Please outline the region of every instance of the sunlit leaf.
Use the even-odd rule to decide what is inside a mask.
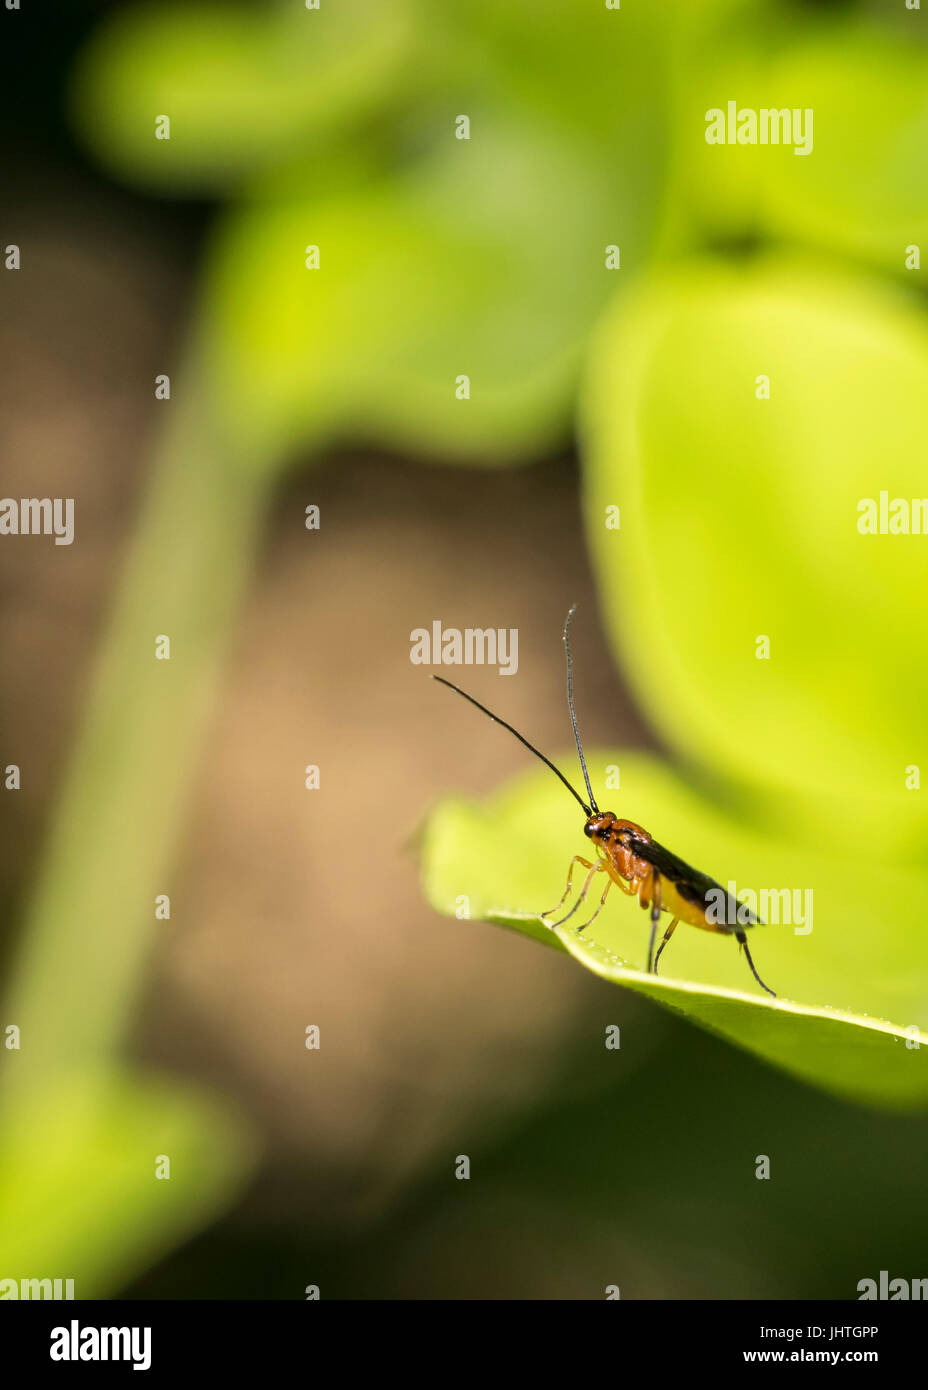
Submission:
[[[812,825],[838,855],[865,854],[882,845],[923,864],[927,810],[908,770],[925,762],[928,698],[928,611],[918,599],[928,584],[928,535],[860,534],[863,499],[901,498],[913,519],[926,492],[923,453],[928,424],[928,326],[910,300],[811,264],[770,262],[736,268],[694,262],[656,279],[610,315],[592,353],[585,428],[586,524],[609,631],[646,715],[693,764],[747,792],[747,805],[800,839]],[[606,529],[607,506],[620,506],[621,529]],[[769,377],[770,399],[757,396],[760,377]]]
[[[538,917],[562,896],[570,856],[591,853],[576,807],[544,768],[525,774],[483,804],[454,800],[442,802],[428,820],[423,841],[424,890],[436,911],[495,923],[556,946],[602,978],[635,990],[811,1084],[873,1105],[912,1106],[928,1104],[928,939],[913,930],[897,902],[884,895],[861,896],[855,861],[819,858],[747,830],[679,780],[657,760],[640,754],[591,750],[590,766],[595,788],[609,764],[620,767],[621,791],[602,794],[599,803],[640,823],[673,852],[736,891],[789,890],[790,910],[778,895],[777,922],[751,929],[750,944],[759,975],[778,993],[774,1001],[758,989],[732,937],[679,926],[662,959],[660,977],[644,974],[649,918],[632,899],[613,889],[596,921],[579,936],[574,930],[599,904],[603,880],[589,892],[588,907],[554,933]],[[918,902],[928,893],[928,875],[899,870],[896,884],[901,902]],[[491,950],[490,942],[474,934],[473,950]],[[474,930],[465,920],[457,929]]]
[[[680,104],[675,131],[679,143],[681,171],[691,209],[704,226],[730,237],[750,231],[864,258],[892,274],[905,273],[906,248],[928,244],[928,49],[903,31],[862,23],[832,24],[803,37],[786,25],[763,46],[754,41],[725,44],[686,74],[687,96]],[[726,110],[730,100],[740,110],[789,112],[791,144],[706,144],[706,113],[713,108]],[[793,111],[801,112],[801,140],[793,127]]]
[[[254,1146],[242,1124],[221,1104],[191,1086],[142,1074],[69,1075],[9,1100],[3,1111],[0,1150],[0,1251],[4,1278],[57,1277],[74,1279],[75,1298],[91,1298],[109,1295],[180,1241],[206,1226],[233,1198],[253,1164]],[[168,1177],[162,1161],[160,1178],[155,1169],[165,1157],[170,1164]]]

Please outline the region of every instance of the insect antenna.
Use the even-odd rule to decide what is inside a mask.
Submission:
[[[574,735],[584,779],[592,811],[598,814],[599,810],[593,795],[580,737],[574,708],[572,682],[572,658],[569,637],[570,624],[577,605],[573,604],[570,609],[565,622],[563,637],[566,649],[567,671],[567,692],[569,709]]]
[[[469,694],[456,685],[444,678],[433,674],[431,678],[452,690],[477,708],[493,721],[498,723],[507,730],[525,747],[551,769],[579,803],[589,818],[592,809],[583,800],[561,771],[543,754],[512,726],[495,714]]]

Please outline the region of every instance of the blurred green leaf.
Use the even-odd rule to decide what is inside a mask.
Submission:
[[[905,788],[906,767],[924,764],[928,694],[928,611],[914,599],[927,590],[928,536],[860,534],[858,504],[862,498],[920,498],[926,493],[923,451],[928,425],[928,328],[909,299],[808,263],[771,261],[735,269],[693,262],[654,279],[609,314],[592,352],[585,411],[585,506],[588,534],[608,628],[644,710],[666,739],[707,775],[741,790],[742,805],[800,839],[812,829],[839,854],[865,854],[887,849],[923,864],[927,825],[923,794]],[[606,529],[606,506],[621,507],[621,530]],[[755,398],[755,379],[770,377],[770,400]],[[770,660],[756,659],[756,640],[769,636]]]
[[[343,188],[324,199],[297,169],[264,184],[253,202],[228,213],[212,257],[206,290],[204,343],[219,407],[242,433],[286,443],[339,428],[358,438],[450,457],[506,463],[547,450],[567,436],[583,345],[618,273],[606,269],[606,246],[630,238],[644,245],[649,209],[632,184],[605,181],[598,159],[557,129],[503,110],[473,111],[471,141],[456,141],[450,114],[436,147],[412,166],[357,190]],[[470,378],[470,399],[458,399],[455,385],[462,375]],[[306,267],[306,247],[319,247],[319,269]]]
[[[74,1278],[77,1299],[108,1296],[168,1250],[207,1225],[240,1188],[254,1161],[254,1145],[230,1111],[199,1089],[138,1073],[82,1072],[20,1095],[2,1110],[3,1133],[0,1148],[0,1264],[5,1278]],[[156,1160],[163,1155],[170,1159],[170,1178],[156,1178]]]
[[[867,259],[893,275],[904,271],[907,245],[928,246],[928,51],[901,32],[866,23],[831,23],[800,37],[787,25],[762,46],[742,35],[688,70],[676,128],[689,206],[708,230],[731,237],[749,231]],[[793,146],[707,145],[705,113],[712,108],[725,109],[730,99],[740,108],[812,109],[812,153],[797,155]]]
[[[425,123],[496,99],[537,110],[542,119],[582,131],[587,140],[607,145],[619,169],[655,140],[663,123],[668,52],[696,32],[714,36],[721,25],[760,10],[760,0],[690,0],[678,4],[673,27],[644,7],[566,6],[559,0],[480,0],[461,8],[439,0],[343,0],[311,12],[292,0],[259,5],[208,0],[163,4],[147,0],[115,12],[97,29],[74,74],[72,104],[79,129],[96,156],[127,181],[173,192],[224,192],[267,163],[285,163],[305,146],[330,154],[332,137],[346,130],[365,138],[385,115],[392,121],[419,102]],[[155,114],[171,116],[172,140],[154,140]]]
[[[608,146],[613,169],[620,170],[662,130],[669,80],[670,28],[651,7],[627,5],[623,12],[607,10],[605,5],[564,5],[561,0],[473,0],[465,7],[449,7],[433,0],[432,9],[441,16],[449,88],[485,94],[491,85],[507,100],[525,108],[536,109],[543,120],[556,122],[561,129],[581,133],[587,146]],[[711,0],[699,0],[702,20],[716,18],[719,6]],[[686,15],[678,12],[677,21],[685,23]]]
[[[71,101],[79,131],[99,159],[126,181],[176,193],[215,193],[233,189],[264,163],[284,162],[307,145],[323,150],[344,127],[357,128],[413,76],[403,68],[411,53],[413,0],[344,0],[309,12],[302,4],[166,3],[161,0],[116,10],[96,31],[74,73]],[[171,139],[155,139],[155,117],[170,116]]]
[[[735,889],[812,889],[812,931],[796,935],[794,920],[752,929],[749,942],[760,975],[779,995],[775,1001],[759,992],[733,938],[680,926],[666,949],[658,978],[643,973],[649,930],[648,917],[633,900],[613,890],[597,920],[579,937],[573,927],[598,906],[602,888],[591,889],[588,910],[554,933],[538,917],[561,897],[570,856],[591,850],[582,832],[582,818],[550,773],[543,769],[523,775],[483,803],[443,801],[429,818],[423,838],[423,885],[436,911],[494,922],[568,951],[582,965],[609,980],[633,989],[813,1085],[868,1104],[905,1107],[928,1104],[928,1067],[921,1053],[928,1042],[928,947],[888,896],[860,897],[856,863],[804,853],[746,829],[699,796],[657,760],[639,753],[593,750],[588,760],[595,788],[610,763],[621,768],[621,792],[604,793],[599,802],[639,822],[677,855]],[[901,902],[925,900],[928,876],[897,870],[896,886]],[[555,761],[569,768],[570,753]]]

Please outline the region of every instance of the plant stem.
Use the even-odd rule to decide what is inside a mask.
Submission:
[[[88,710],[55,812],[5,1013],[21,1030],[21,1050],[6,1068],[5,1085],[33,1084],[62,1068],[111,1061],[124,1041],[139,995],[145,962],[157,930],[154,896],[168,891],[167,878],[223,658],[253,566],[275,471],[267,466],[244,468],[199,397],[185,406],[170,405],[171,421],[161,441],[149,495],[92,680]],[[155,660],[156,637],[170,637],[170,660]]]

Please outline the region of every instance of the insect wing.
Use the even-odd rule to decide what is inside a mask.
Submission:
[[[632,841],[633,852],[653,865],[663,877],[674,883],[677,891],[681,897],[717,914],[724,899],[724,923],[732,930],[737,926],[763,925],[759,918],[715,880],[688,864],[656,841]]]

